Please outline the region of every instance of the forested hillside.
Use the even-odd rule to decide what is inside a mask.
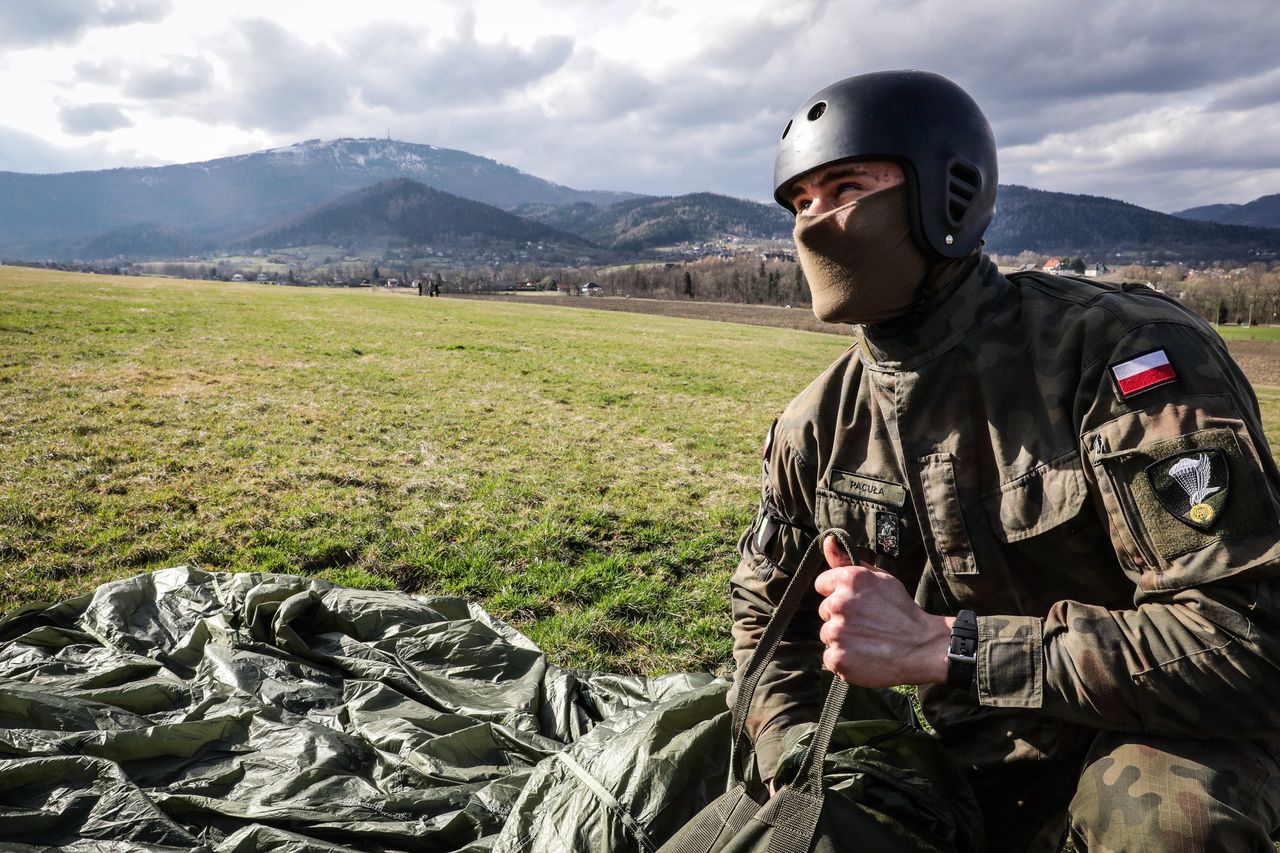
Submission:
[[[1008,254],[1030,251],[1051,255],[1079,255],[1108,258],[1117,253],[1136,253],[1148,257],[1184,259],[1248,258],[1259,253],[1280,252],[1280,230],[1197,222],[1146,209],[1125,202],[1095,196],[1048,192],[1016,185],[1001,185],[997,198],[997,214],[986,235],[987,251]]]
[[[582,238],[522,218],[492,206],[458,197],[407,179],[393,179],[350,193],[257,234],[245,241],[248,247],[274,248],[321,244],[351,246],[393,239],[417,246],[445,243],[458,238],[483,237],[501,241],[545,241],[585,245]]]
[[[792,219],[781,207],[709,193],[695,193],[672,197],[631,199],[603,207],[588,203],[580,203],[564,206],[542,205],[523,205],[513,209],[519,214],[554,227],[577,234],[599,245],[621,250],[633,250],[684,243],[705,242],[731,236],[745,238],[787,239],[791,233]]]

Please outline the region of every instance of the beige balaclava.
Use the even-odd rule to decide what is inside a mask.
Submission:
[[[931,259],[918,247],[911,234],[906,184],[898,184],[822,214],[797,214],[793,235],[801,265],[811,288],[814,315],[830,323],[875,324],[905,316],[917,302],[930,272]],[[845,210],[849,214],[843,226],[838,221]]]

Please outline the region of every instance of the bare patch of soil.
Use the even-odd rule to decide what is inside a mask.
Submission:
[[[530,304],[650,314],[704,320],[711,320],[796,329],[848,336],[848,327],[821,322],[815,317],[808,306],[784,307],[727,303],[594,296],[588,297],[523,296],[518,294],[496,294],[480,296],[457,295],[461,298],[497,300]]]
[[[1280,386],[1280,342],[1270,341],[1228,341],[1228,348],[1232,356],[1240,366],[1251,383],[1255,385]]]
[[[630,312],[796,329],[847,336],[847,327],[820,322],[807,306],[790,308],[740,304],[612,297],[534,297],[518,295],[495,294],[482,296],[454,295],[454,298],[486,299],[531,304]],[[1266,341],[1229,341],[1228,349],[1253,385],[1280,386],[1280,342]]]

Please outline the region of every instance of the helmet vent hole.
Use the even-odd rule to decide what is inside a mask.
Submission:
[[[965,162],[953,161],[947,168],[947,191],[946,196],[948,220],[952,226],[959,226],[979,192],[981,184],[981,177],[979,171]]]
[[[792,126],[792,121],[788,121],[788,122],[782,134],[782,139],[786,138]]]
[[[826,102],[820,101],[811,107],[807,115],[808,121],[814,121],[821,117],[825,113],[827,106]]]

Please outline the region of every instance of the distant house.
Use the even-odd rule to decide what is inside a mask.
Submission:
[[[1058,274],[1066,271],[1060,258],[1051,258],[1053,259],[1046,260],[1042,266],[1042,269],[1047,273]]]
[[[582,288],[583,295],[599,295],[603,293],[603,289],[597,282],[587,282]]]
[[[245,281],[245,277],[241,274],[237,273],[231,277],[230,281],[235,282],[241,282]]]
[[[1086,266],[1084,273],[1084,276],[1089,277],[1100,277],[1110,272],[1110,269],[1104,264],[1097,263]]]
[[[264,273],[259,273],[256,280],[260,283],[265,283],[269,281],[268,276]]]

